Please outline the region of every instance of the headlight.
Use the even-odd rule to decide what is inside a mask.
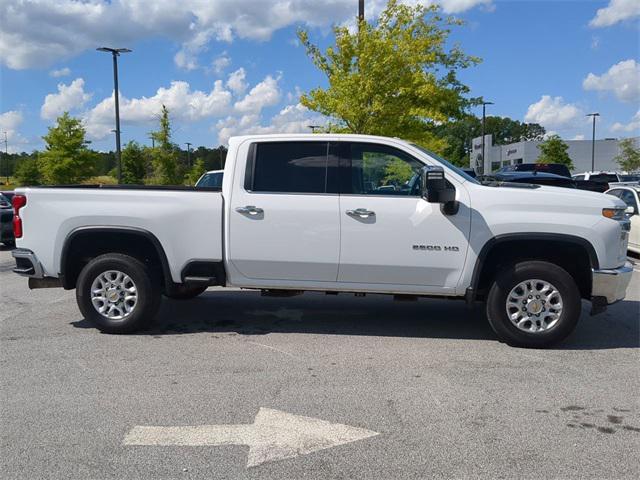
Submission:
[[[602,211],[602,215],[610,219],[620,221],[625,219],[625,208],[603,208]]]

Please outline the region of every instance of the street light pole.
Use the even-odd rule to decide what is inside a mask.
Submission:
[[[190,149],[192,144],[193,143],[187,142],[184,143],[187,145],[187,162],[189,167],[191,167],[190,153]]]
[[[592,135],[592,153],[591,172],[595,171],[595,137],[596,121],[596,117],[601,115],[600,114],[596,112],[585,115],[588,117],[591,116],[593,120]]]
[[[122,179],[121,150],[119,104],[118,70],[117,57],[122,53],[130,53],[132,50],[125,48],[117,48],[117,49],[105,47],[101,47],[96,50],[104,52],[108,52],[112,54],[113,64],[114,88],[115,117],[116,123],[116,127],[115,131],[116,137],[116,152],[117,170],[118,184],[120,184]]]
[[[358,17],[359,22],[362,22],[364,19],[364,0],[359,0],[359,4]]]
[[[486,159],[485,150],[485,133],[486,111],[486,105],[493,105],[493,102],[487,102],[483,101],[482,104],[483,109],[482,112],[482,152],[483,170],[484,172],[485,157]]]

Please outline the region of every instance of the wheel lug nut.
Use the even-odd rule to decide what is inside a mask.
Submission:
[[[536,299],[539,299],[541,297],[538,295],[536,295]]]

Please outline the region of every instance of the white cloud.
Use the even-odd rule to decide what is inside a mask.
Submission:
[[[212,63],[213,69],[216,74],[220,75],[231,63],[231,59],[224,52],[223,54],[214,59]]]
[[[299,103],[294,105],[289,105],[283,108],[279,113],[272,117],[269,125],[262,125],[261,120],[259,115],[253,113],[237,117],[231,116],[217,122],[215,127],[218,131],[218,141],[222,144],[226,144],[231,136],[250,134],[291,133],[299,133],[310,132],[309,125],[326,125],[327,119],[321,115],[312,112]]]
[[[92,94],[84,92],[84,80],[81,78],[77,78],[68,85],[62,83],[58,84],[58,93],[54,93],[46,95],[44,102],[41,108],[41,118],[50,120],[54,119],[66,111],[72,111],[81,107],[91,98]]]
[[[71,75],[71,70],[67,67],[66,67],[59,69],[50,71],[49,74],[51,77],[56,78],[67,76]]]
[[[23,116],[22,112],[14,110],[10,110],[0,114],[0,132],[8,132],[7,133],[7,140],[11,140],[18,134],[17,130],[23,121]],[[2,133],[2,139],[0,140],[4,140],[4,133]]]
[[[629,59],[620,62],[610,67],[608,71],[599,76],[590,72],[583,82],[583,89],[588,90],[602,91],[606,92],[609,91],[615,94],[618,99],[624,102],[636,102],[640,101],[640,64],[633,59]]]
[[[263,108],[276,105],[279,103],[281,96],[278,85],[279,77],[275,78],[269,74],[264,80],[253,87],[245,97],[235,103],[234,108],[239,112],[246,114],[259,114]]]
[[[565,103],[562,97],[554,97],[544,94],[538,102],[529,105],[525,118],[525,122],[539,123],[547,129],[561,129],[574,127],[584,115],[583,111],[576,105],[569,103]]]
[[[268,40],[274,31],[295,24],[303,24],[309,27],[323,27],[344,22],[355,17],[356,3],[343,0],[275,0],[268,2],[261,0],[133,0],[89,0],[80,2],[75,0],[2,0],[3,20],[0,24],[0,61],[13,70],[46,66],[63,58],[69,58],[86,50],[101,46],[131,46],[140,39],[160,37],[179,43],[182,47],[175,57],[176,64],[185,69],[197,68],[197,55],[206,49],[212,40],[230,42],[236,37],[257,40]],[[446,13],[458,13],[478,5],[491,6],[491,0],[439,0]],[[387,0],[370,0],[366,6],[367,18],[374,16],[385,6]],[[406,3],[415,4],[419,0],[402,0]]]
[[[192,91],[188,82],[182,81],[173,81],[169,88],[162,87],[157,90],[155,96],[130,99],[120,96],[120,116],[123,123],[136,124],[148,124],[156,121],[163,105],[168,109],[172,120],[183,122],[193,122],[212,117],[221,116],[228,113],[232,96],[230,92],[224,88],[222,81],[218,80],[214,84],[213,88],[209,93],[198,90]],[[114,124],[114,94],[104,99],[93,108],[84,114],[84,120],[89,136],[95,139],[103,138],[108,135]]]
[[[585,139],[585,135],[581,134],[579,134],[575,135],[572,139],[573,140],[583,140]]]
[[[7,144],[7,149],[9,153],[15,153],[21,151],[29,150],[30,145],[28,140],[22,136],[18,129],[23,122],[24,118],[21,111],[11,110],[0,114],[0,141],[4,142],[4,132],[6,132]]]
[[[246,78],[246,73],[243,67],[231,73],[228,78],[226,85],[237,95],[244,93],[247,87]]]
[[[630,132],[636,135],[640,135],[640,110],[638,110],[632,118],[628,124],[623,124],[619,122],[614,123],[611,128],[611,132]]]
[[[622,21],[634,18],[640,16],[640,2],[637,0],[610,0],[608,6],[597,10],[596,15],[590,22],[589,25],[593,27],[607,27]]]

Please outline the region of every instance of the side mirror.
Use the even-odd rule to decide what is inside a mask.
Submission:
[[[628,206],[625,210],[625,214],[631,216],[636,214],[637,212],[635,207],[633,206]]]
[[[422,196],[430,203],[439,203],[444,204],[455,201],[455,189],[447,186],[444,173],[444,168],[440,166],[425,166],[422,170],[421,180]]]

